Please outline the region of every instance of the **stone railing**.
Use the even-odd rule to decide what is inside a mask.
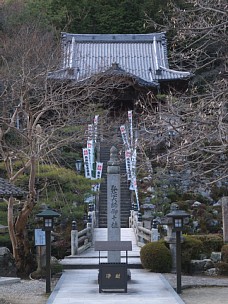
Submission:
[[[72,222],[71,239],[71,255],[75,255],[79,254],[83,252],[87,249],[92,246],[93,242],[93,239],[94,229],[96,226],[96,212],[94,211],[89,211],[88,214],[88,218],[87,227],[80,231],[77,230],[76,222],[74,221]]]
[[[140,247],[144,246],[146,243],[151,242],[157,241],[159,240],[159,236],[158,229],[156,228],[152,228],[151,230],[143,227],[143,223],[142,222],[141,217],[138,211],[131,210],[131,214],[129,218],[129,227],[133,229],[136,237],[137,245]]]

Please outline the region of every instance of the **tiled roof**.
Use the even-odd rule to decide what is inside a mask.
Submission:
[[[190,72],[177,71],[169,69],[167,54],[167,46],[166,35],[163,33],[141,34],[76,34],[62,33],[62,38],[63,56],[61,69],[57,71],[49,73],[49,78],[72,79],[77,81],[81,81],[99,73],[103,73],[111,68],[113,64],[117,64],[119,69],[126,75],[135,77],[139,81],[147,85],[152,84],[156,85],[160,81],[166,81],[178,79],[186,79],[192,76]]]
[[[2,178],[0,178],[0,197],[11,197],[9,196],[18,197],[22,197],[27,193],[18,187],[16,186],[15,186],[6,180]]]

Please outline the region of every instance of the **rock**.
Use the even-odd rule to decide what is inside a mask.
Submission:
[[[192,204],[192,207],[198,207],[202,204],[200,202],[196,201]]]
[[[204,260],[206,261],[204,267],[205,271],[206,270],[213,268],[214,268],[214,262],[210,259],[209,259]]]
[[[191,260],[190,265],[192,274],[195,273],[202,273],[211,268],[214,268],[214,264],[212,260],[210,259],[204,259],[202,260]]]
[[[0,247],[0,276],[7,277],[14,277],[18,276],[16,275],[17,271],[14,258],[10,251],[7,247]]]
[[[218,272],[216,268],[212,268],[208,269],[203,273],[209,276],[214,276],[218,275]]]
[[[216,263],[220,261],[221,261],[221,252],[212,252],[211,255],[211,257],[210,257],[213,262]]]

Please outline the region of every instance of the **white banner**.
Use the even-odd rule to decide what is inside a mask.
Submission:
[[[89,124],[88,127],[88,141],[92,140],[93,138],[93,124]]]
[[[96,179],[100,179],[102,175],[103,165],[104,164],[100,162],[96,162]],[[99,191],[100,189],[100,185],[101,184],[97,183],[94,188],[94,191]]]
[[[136,177],[133,177],[131,181],[130,188],[128,189],[133,190],[135,191],[135,195],[138,208],[139,211],[139,199],[138,195],[137,182]]]
[[[137,154],[136,149],[134,149],[132,154],[131,161],[132,176],[135,177],[136,177],[136,164]]]
[[[89,152],[87,148],[83,148],[83,155],[84,165],[85,177],[87,178],[91,178],[91,168],[89,158]]]
[[[133,124],[132,111],[128,111],[128,117],[130,128],[130,145],[132,149],[133,147]]]
[[[127,134],[126,130],[125,125],[121,125],[120,128],[121,133],[124,145],[129,149],[129,143]]]
[[[98,121],[99,115],[95,115],[94,120],[94,139],[95,143],[97,139],[97,131]]]
[[[126,167],[127,179],[130,180],[132,179],[132,171],[131,156],[131,150],[129,149],[127,150],[125,150],[125,159]]]
[[[104,164],[100,162],[96,162],[96,179],[100,179],[102,175],[103,165]]]
[[[89,153],[89,157],[90,167],[92,171],[94,160],[94,145],[92,140],[88,140],[87,143],[87,148]]]

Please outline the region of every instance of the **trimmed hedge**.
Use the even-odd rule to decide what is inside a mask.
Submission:
[[[166,247],[164,242],[152,242],[148,243],[142,247],[140,253],[140,257],[143,268],[151,270],[153,272],[158,272],[162,273],[171,271],[172,263],[171,253],[169,249]]]
[[[206,255],[208,259],[210,257],[212,252],[220,252],[222,247],[224,244],[223,240],[223,236],[218,234],[210,234],[206,235],[196,235],[193,237],[201,241],[202,241],[203,245],[202,253]]]
[[[203,251],[203,244],[201,240],[197,239],[193,236],[188,235],[184,235],[184,240],[182,244],[181,245],[181,263],[183,272],[188,273],[192,272],[191,271],[190,266],[190,261],[193,259],[200,259],[200,255]]]

